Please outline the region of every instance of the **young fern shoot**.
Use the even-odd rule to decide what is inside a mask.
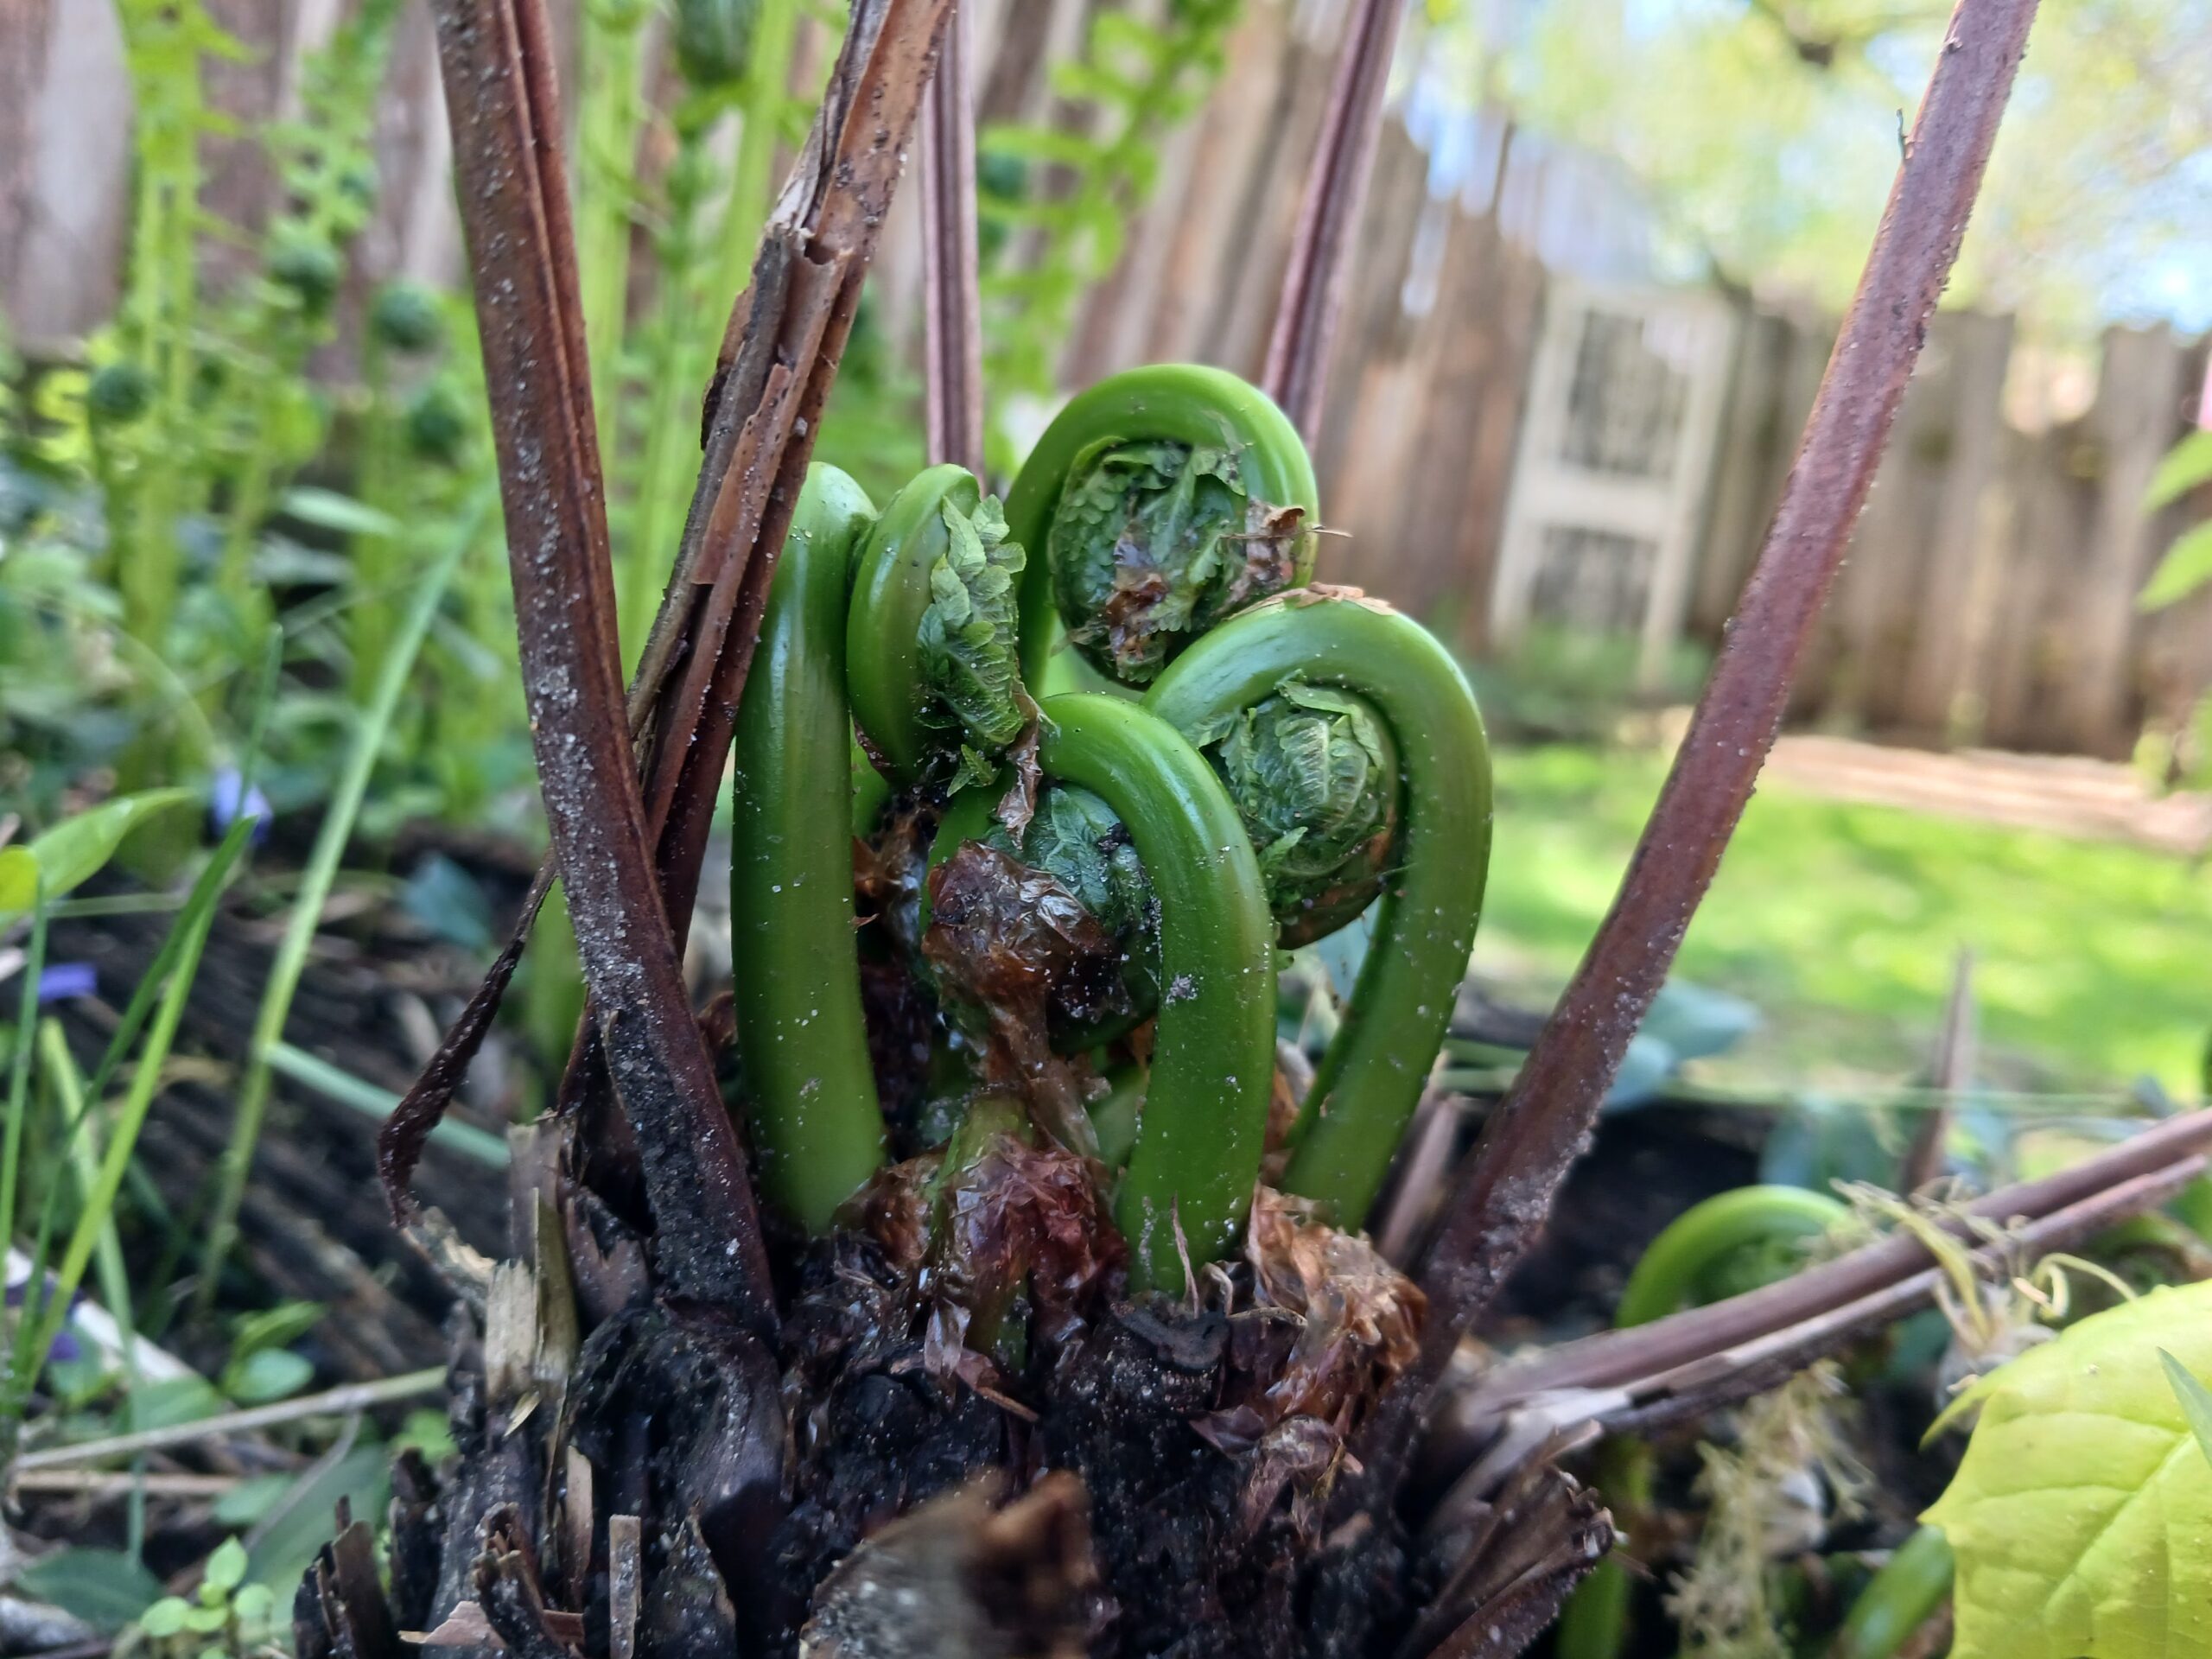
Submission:
[[[875,515],[863,491],[844,474],[818,462],[810,467],[771,590],[734,740],[731,918],[737,1036],[745,1082],[753,1101],[752,1141],[765,1196],[810,1230],[819,1230],[884,1160],[885,1138],[860,1001],[854,928],[845,659],[846,615],[855,551]]]

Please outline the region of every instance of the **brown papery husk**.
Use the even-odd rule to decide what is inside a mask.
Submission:
[[[1303,1203],[1261,1188],[1243,1256],[1205,1271],[1195,1299],[1128,1298],[1122,1246],[1106,1216],[1095,1166],[1060,1147],[998,1134],[949,1179],[936,1153],[888,1168],[848,1207],[846,1230],[813,1249],[786,1329],[793,1355],[783,1391],[793,1428],[792,1508],[774,1550],[786,1599],[797,1599],[892,1519],[995,1470],[1020,1491],[1050,1470],[1080,1478],[1098,1584],[1091,1653],[1274,1656],[1300,1651],[1362,1651],[1394,1603],[1398,1570],[1395,1541],[1366,1564],[1379,1580],[1333,1587],[1313,1581],[1323,1505],[1344,1459],[1344,1438],[1417,1347],[1421,1296],[1361,1239],[1325,1226]],[[1333,1635],[1313,1627],[1326,1609]]]

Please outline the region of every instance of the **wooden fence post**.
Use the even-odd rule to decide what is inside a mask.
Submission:
[[[1959,312],[1951,315],[1951,439],[1933,520],[1923,579],[1919,586],[1910,654],[1896,709],[1897,723],[1909,732],[1939,741],[1955,733],[1979,632],[1971,604],[1985,548],[1986,502],[1995,476],[2004,430],[2003,396],[2012,347],[2011,318]]]
[[[2161,327],[2107,330],[2097,401],[2088,421],[2099,460],[2099,494],[2089,539],[2079,555],[2069,626],[2075,642],[2072,671],[2062,691],[2057,734],[2081,753],[2119,756],[2128,753],[2133,735],[2127,721],[2133,689],[2126,669],[2139,618],[2136,600],[2150,568],[2154,529],[2142,503],[2155,466],[2178,434],[2184,394],[2182,353],[2170,329]]]

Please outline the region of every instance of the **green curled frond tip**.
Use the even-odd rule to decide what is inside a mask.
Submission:
[[[1230,446],[1108,439],[1091,445],[1077,457],[1051,519],[1047,550],[1057,602],[1072,642],[1096,667],[1124,684],[1148,685],[1182,645],[1236,609],[1295,585],[1306,530],[1302,508],[1257,500],[1249,493],[1236,453]]]
[[[939,508],[948,537],[946,550],[930,569],[930,602],[921,616],[918,634],[922,665],[929,687],[943,707],[925,715],[925,722],[963,732],[972,749],[993,755],[1014,743],[1027,721],[1019,660],[1018,579],[1027,564],[1023,549],[1008,539],[1006,518],[996,497],[984,497],[972,512],[965,512],[948,495]]]
[[[1289,679],[1258,703],[1225,714],[1190,735],[1213,760],[1249,832],[1276,916],[1300,943],[1312,925],[1338,921],[1363,908],[1377,893],[1397,834],[1401,794],[1396,747],[1376,710],[1363,698],[1336,688]]]

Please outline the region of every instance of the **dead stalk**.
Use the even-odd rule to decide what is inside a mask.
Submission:
[[[1779,508],[1707,688],[1615,900],[1573,981],[1481,1137],[1425,1274],[1433,1314],[1414,1391],[1432,1387],[1459,1340],[1541,1228],[1630,1040],[1656,993],[1749,798],[1783,715],[1791,680],[1869,487],[1933,309],[1953,264],[2035,11],[2034,0],[1960,0],[1872,249],[1811,415]]]
[[[968,71],[969,22],[968,14],[956,4],[923,111],[919,169],[924,232],[925,406],[926,455],[931,464],[956,463],[982,477],[985,469],[984,425],[976,188],[975,120]]]
[[[1301,202],[1265,361],[1262,383],[1310,443],[1317,434],[1324,407],[1332,346],[1346,289],[1363,203],[1379,140],[1387,87],[1406,0],[1358,0],[1347,24],[1328,107]]]
[[[499,391],[493,408],[527,700],[548,821],[615,1087],[637,1136],[672,1288],[772,1328],[775,1306],[745,1157],[716,1089],[712,1059],[691,1017],[677,949],[659,903],[624,709],[603,495],[584,353],[548,23],[539,0],[438,0],[435,14],[487,381]]]
[[[858,0],[808,143],[763,238],[750,289],[735,303],[705,413],[704,465],[667,590],[626,699],[613,672],[612,608],[595,454],[584,472],[589,397],[558,272],[573,269],[564,205],[547,210],[532,131],[553,131],[549,71],[537,114],[518,92],[516,31],[493,0],[440,0],[448,81],[469,93],[449,99],[492,381],[515,392],[503,406],[499,433],[532,708],[557,856],[598,811],[585,912],[573,879],[568,887],[594,1007],[580,1057],[606,1043],[616,1089],[635,1122],[647,1174],[671,1189],[654,1210],[706,1248],[692,1253],[713,1297],[773,1317],[742,1153],[711,1086],[711,1071],[672,965],[687,925],[758,618],[932,66],[950,0]],[[546,885],[543,870],[510,945],[387,1128],[380,1152],[387,1192],[403,1221],[420,1217],[406,1189],[421,1147],[489,1026]],[[598,562],[568,584],[525,583],[524,563],[557,550],[572,562],[595,547]],[[571,1065],[565,1105],[601,1077],[597,1064]],[[556,393],[587,410],[582,435],[546,404]],[[655,1087],[655,1072],[681,1059],[686,1093]],[[582,613],[565,632],[550,607],[565,601]],[[541,669],[537,657],[557,646],[574,658]],[[504,56],[487,43],[485,27],[507,36]],[[689,1185],[696,1214],[675,1213]],[[623,955],[624,927],[643,957]]]

